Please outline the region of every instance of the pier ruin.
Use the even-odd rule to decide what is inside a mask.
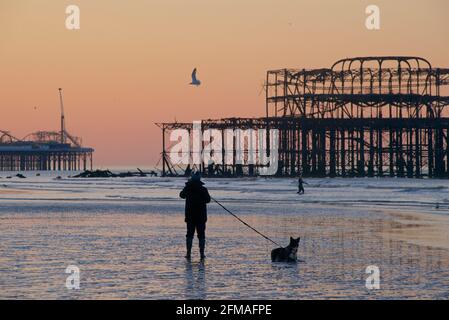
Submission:
[[[201,121],[201,130],[217,129],[223,131],[227,129],[240,130],[255,129],[278,130],[278,168],[275,175],[279,176],[352,177],[380,177],[384,176],[399,177],[428,177],[449,178],[449,118],[445,110],[449,103],[449,68],[434,68],[425,58],[400,56],[383,56],[379,57],[361,57],[341,59],[328,68],[316,69],[287,69],[271,70],[266,73],[265,91],[266,95],[265,116],[257,118],[231,118]],[[162,175],[183,175],[194,169],[199,170],[206,176],[234,176],[257,175],[264,164],[239,162],[227,163],[203,163],[184,166],[170,161],[169,153],[172,142],[169,138],[169,132],[181,128],[192,132],[192,123],[157,123],[162,132]],[[191,158],[191,151],[185,156]]]

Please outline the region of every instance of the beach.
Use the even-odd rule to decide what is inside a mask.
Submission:
[[[291,178],[203,179],[212,196],[252,226],[282,245],[287,245],[290,236],[301,237],[296,264],[270,262],[270,252],[275,246],[242,224],[214,203],[210,203],[207,229],[206,262],[199,262],[198,241],[194,240],[193,257],[191,263],[184,260],[185,240],[184,204],[178,195],[186,180],[182,178],[140,177],[120,178],[69,178],[67,173],[43,173],[39,176],[29,172],[26,179],[5,179],[6,173],[0,173],[0,229],[0,298],[49,299],[411,299],[449,299],[449,181],[433,179],[366,178],[306,179],[306,194],[297,195],[297,179]],[[80,268],[80,290],[68,290],[65,285],[67,276],[65,270],[71,264]],[[366,266],[378,266],[380,271],[380,290],[367,290],[366,285]]]

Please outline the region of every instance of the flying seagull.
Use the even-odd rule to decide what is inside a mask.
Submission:
[[[192,78],[192,82],[189,84],[192,85],[199,86],[201,83],[201,81],[196,78],[197,69],[195,67],[194,69],[191,76]]]

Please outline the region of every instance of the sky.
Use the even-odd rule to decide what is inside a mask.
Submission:
[[[226,117],[261,117],[265,111],[264,95],[261,91],[267,70],[283,68],[316,68],[329,67],[340,58],[359,56],[390,55],[410,55],[425,57],[436,67],[449,67],[449,1],[443,0],[339,0],[69,0],[0,0],[0,130],[5,130],[20,138],[32,132],[42,130],[59,130],[59,87],[63,88],[67,130],[73,135],[82,137],[84,145],[95,148],[94,165],[99,167],[114,166],[152,166],[160,159],[161,135],[155,122],[188,121]],[[365,26],[365,8],[372,3],[380,8],[380,30],[370,31]],[[80,9],[80,30],[70,30],[65,27],[67,5],[77,5]],[[203,85],[197,87],[188,85],[194,66]]]

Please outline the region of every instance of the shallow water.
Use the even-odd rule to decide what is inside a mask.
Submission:
[[[218,179],[206,180],[212,195],[249,223],[285,246],[290,236],[302,236],[298,264],[270,263],[270,252],[274,246],[224,212],[217,204],[210,204],[207,231],[207,260],[202,264],[197,257],[197,239],[194,243],[194,257],[190,263],[184,260],[185,226],[183,220],[183,202],[176,197],[185,180],[165,178],[70,179],[54,180],[54,176],[45,175],[24,179],[1,179],[0,198],[0,298],[99,299],[115,298],[120,299],[274,299],[353,298],[357,299],[402,298],[449,298],[449,251],[444,249],[391,240],[383,236],[385,230],[402,227],[384,212],[385,208],[402,212],[409,210],[447,215],[449,182],[442,180],[372,179],[310,179],[304,197],[295,194],[295,179]],[[65,269],[69,264],[80,267],[80,290],[67,290]],[[370,291],[365,286],[367,265],[377,265],[380,270],[380,289]]]

